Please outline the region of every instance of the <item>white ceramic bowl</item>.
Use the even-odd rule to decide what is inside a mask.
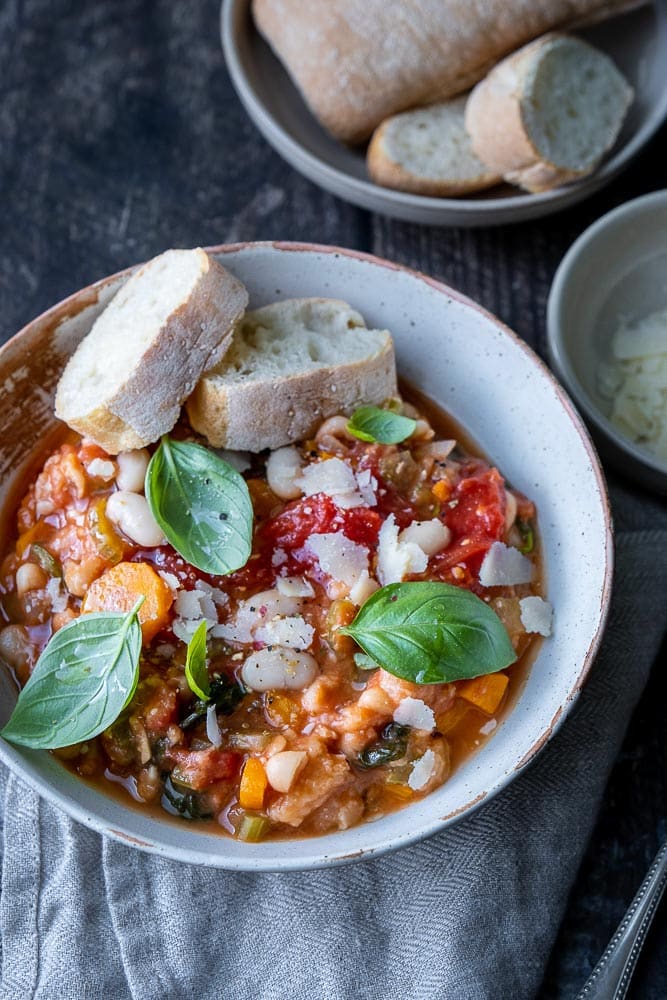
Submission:
[[[635,98],[615,147],[596,172],[580,181],[541,194],[530,194],[506,185],[465,198],[434,198],[384,188],[369,181],[363,147],[350,148],[332,138],[314,118],[280,61],[256,31],[250,15],[250,0],[223,0],[221,8],[222,43],[227,66],[236,90],[248,114],[270,144],[293,167],[321,187],[358,206],[404,220],[433,225],[488,226],[546,216],[578,202],[600,189],[631,161],[657,130],[667,113],[667,5],[660,0],[580,32],[587,40],[611,56],[634,88]]]
[[[379,854],[432,834],[466,814],[506,785],[536,754],[563,719],[583,683],[600,639],[608,607],[612,567],[610,521],[602,473],[586,432],[566,396],[545,367],[516,336],[491,315],[450,288],[407,269],[359,253],[331,248],[282,243],[240,245],[213,249],[221,261],[248,286],[252,307],[293,296],[336,296],[348,300],[375,327],[388,327],[394,334],[400,373],[452,413],[515,485],[536,501],[544,549],[548,593],[555,606],[555,634],[543,645],[517,703],[487,744],[458,770],[444,786],[425,799],[379,821],[320,838],[249,844],[197,831],[186,824],[158,820],[106,796],[65,770],[50,754],[16,748],[0,740],[0,758],[45,797],[93,829],[152,852],[181,860],[233,869],[280,870],[319,867]],[[127,271],[85,289],[29,324],[0,354],[0,383],[5,407],[0,452],[4,501],[20,471],[20,460],[55,422],[51,412],[53,387],[66,359],[107,301],[127,277]],[[9,716],[17,694],[6,680],[0,693],[0,724]]]
[[[577,239],[563,259],[554,278],[548,304],[548,344],[552,363],[590,424],[603,456],[625,474],[654,490],[667,494],[667,463],[623,435],[610,420],[610,401],[600,394],[597,385],[599,363],[611,358],[611,340],[621,318],[633,321],[667,307],[667,190],[661,190],[626,203],[600,218]]]

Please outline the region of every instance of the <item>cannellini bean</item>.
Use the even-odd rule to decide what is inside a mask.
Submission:
[[[422,441],[430,441],[435,436],[435,432],[427,421],[422,418],[416,419],[416,426],[411,436],[411,440],[415,442]]]
[[[266,470],[268,484],[273,493],[282,499],[293,499],[301,496],[301,488],[295,484],[300,475],[302,467],[301,457],[297,449],[291,445],[271,452],[267,461]]]
[[[348,418],[338,414],[326,420],[318,429],[315,440],[318,448],[333,454],[346,454],[349,449],[349,443],[355,440],[354,436],[347,430]]]
[[[400,533],[398,537],[399,543],[412,543],[418,545],[426,555],[430,557],[441,551],[448,546],[451,540],[451,532],[439,519],[434,519],[426,521],[415,521]]]
[[[139,545],[147,547],[153,547],[163,544],[166,540],[160,528],[153,517],[146,499],[143,495],[133,492],[119,490],[108,497],[106,508],[106,514],[115,526],[132,541]]]
[[[145,477],[150,458],[149,452],[145,448],[122,453],[117,456],[118,471],[116,479],[119,490],[135,493],[143,493]]]
[[[42,568],[35,563],[27,562],[20,565],[16,572],[16,588],[19,598],[31,591],[38,590],[45,587],[48,579],[46,574]]]
[[[244,684],[252,690],[261,691],[277,689],[299,690],[310,684],[314,679],[318,671],[317,661],[309,653],[274,646],[257,651],[247,658],[241,670],[241,676]]]
[[[298,774],[304,768],[308,754],[304,751],[283,751],[275,754],[266,761],[265,768],[268,781],[276,791],[286,793],[290,790]]]
[[[517,501],[515,496],[512,492],[505,490],[506,509],[504,529],[506,533],[513,527],[517,514]]]

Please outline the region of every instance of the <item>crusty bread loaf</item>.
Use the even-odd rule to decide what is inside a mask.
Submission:
[[[216,447],[257,452],[269,447],[273,449],[312,435],[323,419],[338,413],[350,413],[363,403],[376,404],[396,393],[395,359],[391,337],[387,331],[368,330],[361,315],[344,302],[330,299],[292,299],[269,305],[247,314],[235,333],[232,345],[220,364],[204,375],[186,405],[191,425]]]
[[[469,89],[502,57],[545,32],[599,19],[641,5],[645,0],[475,0],[464,0],[362,0],[253,0],[253,13],[258,28],[281,59],[316,117],[337,138],[352,143],[363,141],[386,118],[400,111],[445,99]]]
[[[579,39],[553,33],[534,41],[502,61],[472,91],[466,107],[465,122],[475,152],[490,170],[498,172],[508,181],[533,192],[543,191],[591,173],[615,142],[633,96],[632,90],[608,56]]]
[[[203,371],[218,361],[229,344],[234,327],[247,306],[247,292],[241,283],[201,249],[189,250],[170,250],[145,264],[131,276],[101,314],[68,363],[58,384],[55,405],[56,415],[84,436],[90,437],[112,454],[145,446],[171,429],[178,418],[182,403],[192,391]]]
[[[400,190],[433,197],[459,196],[491,187],[501,180],[499,175],[489,170],[473,152],[472,145],[464,124],[466,95],[423,108],[401,113],[385,120],[374,132],[367,154],[367,164],[370,176],[375,183]]]

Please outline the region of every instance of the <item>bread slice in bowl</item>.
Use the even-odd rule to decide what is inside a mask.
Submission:
[[[393,343],[388,331],[368,329],[361,315],[343,301],[311,298],[286,300],[249,312],[238,326],[229,351],[218,365],[205,373],[186,405],[190,424],[215,447],[256,452],[268,448],[274,449],[312,435],[323,419],[338,413],[349,414],[362,403],[376,404],[397,393]]]
[[[243,315],[248,299],[244,286],[202,249],[188,250],[169,250],[145,264],[129,278],[98,318],[69,361],[58,384],[55,403],[56,415],[79,433],[94,440],[111,454],[143,447],[174,427],[185,399],[192,392],[203,371],[218,361],[229,345],[235,325]]]
[[[551,32],[505,58],[471,92],[465,112],[465,126],[471,138],[473,150],[489,169],[502,175],[504,179],[531,192],[544,191],[592,173],[616,141],[633,96],[632,89],[610,58],[582,40]]]
[[[488,169],[474,153],[470,138],[465,128],[464,117],[467,94],[447,101],[395,115],[385,120],[373,134],[367,153],[367,165],[371,179],[382,186],[432,197],[457,197],[491,187],[500,182],[501,176]]]

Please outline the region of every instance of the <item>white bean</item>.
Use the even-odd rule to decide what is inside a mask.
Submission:
[[[448,546],[451,540],[451,532],[439,519],[433,519],[426,521],[415,521],[399,534],[399,543],[412,543],[418,545],[426,555],[430,557],[441,551]]]
[[[293,499],[301,496],[301,491],[296,481],[301,472],[302,464],[301,457],[297,449],[291,445],[271,452],[267,461],[266,470],[268,484],[272,491],[281,499]]]
[[[160,528],[153,517],[145,497],[138,493],[126,491],[117,491],[108,497],[106,508],[107,515],[114,525],[132,541],[141,546],[148,547],[153,547],[163,544],[166,540]]]
[[[116,479],[119,490],[135,493],[143,493],[145,477],[150,458],[148,451],[143,449],[121,453],[117,457],[118,471]]]
[[[318,673],[318,663],[311,654],[278,647],[267,647],[252,654],[246,659],[241,671],[243,683],[252,690],[261,691],[280,689],[299,690],[309,685]]]
[[[47,575],[41,567],[34,563],[27,562],[20,565],[16,572],[16,588],[18,596],[22,597],[28,592],[41,589],[45,587],[48,579]]]
[[[295,779],[306,763],[307,755],[306,751],[283,751],[275,754],[266,761],[265,767],[267,778],[273,789],[279,792],[286,793],[291,789]]]

